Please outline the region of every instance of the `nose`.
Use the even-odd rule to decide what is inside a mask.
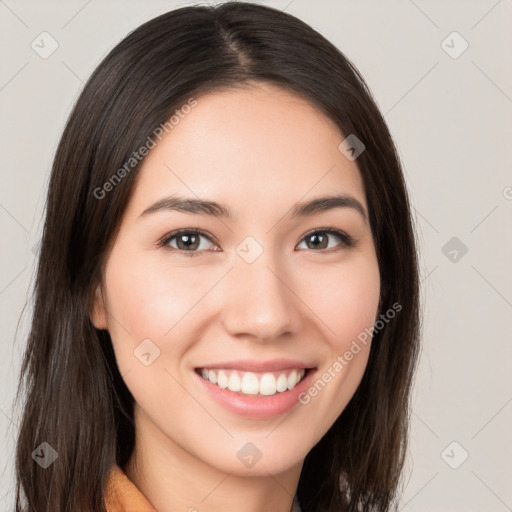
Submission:
[[[299,300],[293,290],[292,276],[290,272],[285,272],[282,266],[278,266],[270,251],[266,251],[254,262],[248,263],[237,256],[234,260],[234,267],[223,282],[224,289],[223,317],[224,328],[233,336],[240,337],[249,337],[261,342],[277,339],[286,334],[294,334],[300,329],[301,319],[298,309]]]

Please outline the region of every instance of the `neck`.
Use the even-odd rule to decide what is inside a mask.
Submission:
[[[235,467],[232,472],[224,472],[208,464],[170,440],[136,405],[135,410],[137,431],[135,446],[131,456],[123,470],[158,512],[261,512],[261,510],[271,510],[275,512],[291,512],[293,501],[302,467],[302,463],[280,473],[255,476],[237,475]]]

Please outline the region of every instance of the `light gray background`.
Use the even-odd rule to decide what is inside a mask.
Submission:
[[[512,8],[511,0],[459,1],[328,1],[286,0],[265,2],[300,17],[331,40],[358,66],[374,93],[400,151],[415,212],[421,252],[422,292],[425,308],[422,357],[415,387],[410,446],[401,511],[512,511],[512,392],[511,377],[512,260],[511,225],[512,201],[512,77],[510,61]],[[152,17],[189,2],[159,1],[88,1],[49,2],[0,0],[1,67],[0,72],[1,158],[0,205],[1,244],[0,277],[2,390],[0,400],[1,469],[0,508],[11,510],[13,495],[13,457],[18,417],[11,408],[28,322],[24,319],[15,340],[16,325],[32,284],[47,182],[54,152],[70,109],[83,84],[100,60],[131,30]],[[41,58],[30,46],[43,30],[49,32],[60,46],[48,59]],[[453,236],[469,248],[464,256],[456,246],[441,250]],[[465,44],[451,32],[457,31],[470,46],[457,58],[451,58]],[[461,463],[466,450],[470,456],[456,469],[451,468]]]

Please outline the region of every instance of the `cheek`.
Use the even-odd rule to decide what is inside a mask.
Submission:
[[[182,378],[179,365],[187,351],[190,341],[191,321],[200,309],[196,305],[212,284],[199,273],[169,266],[163,267],[161,262],[151,263],[146,256],[126,258],[128,251],[124,251],[123,256],[112,254],[106,271],[105,282],[108,291],[109,329],[119,369],[128,388],[138,404],[146,411],[179,411],[184,416],[192,413],[186,394],[178,383]]]
[[[326,356],[313,383],[300,400],[308,414],[318,417],[323,417],[323,421],[314,425],[314,439],[320,439],[328,427],[333,423],[349,402],[359,385],[367,365],[371,342],[371,327],[375,324],[380,294],[380,276],[377,259],[374,253],[366,253],[365,257],[360,256],[348,259],[338,266],[326,266],[313,273],[301,272],[306,277],[301,286],[304,299],[314,312],[317,319],[316,326],[323,334],[327,349]]]
[[[321,328],[332,350],[337,353],[343,353],[354,339],[365,329],[374,325],[376,317],[380,294],[380,276],[377,259],[374,252],[367,252],[363,258],[359,255],[354,255],[339,265],[327,265],[320,267],[314,272],[305,270],[301,273],[302,277],[301,284],[302,296],[318,319],[317,325]]]
[[[122,257],[120,253],[111,255],[105,276],[109,317],[109,329],[118,364],[122,375],[128,375],[134,386],[138,386],[137,377],[143,372],[157,368],[170,368],[178,362],[186,349],[186,343],[179,343],[180,338],[185,339],[180,331],[190,313],[195,311],[194,306],[203,294],[199,276],[176,269],[172,273],[157,263],[150,262],[147,257]],[[150,352],[146,359],[155,360],[148,368],[137,357]],[[130,251],[124,251],[123,256],[127,255]]]
[[[164,264],[141,255],[140,257],[124,258],[112,258],[106,273],[106,287],[108,291],[109,311],[112,317],[124,326],[134,339],[141,336],[161,339],[175,327],[192,309],[207,288],[208,283],[199,273]],[[120,330],[114,325],[115,330]]]

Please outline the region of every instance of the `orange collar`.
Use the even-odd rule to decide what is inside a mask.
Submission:
[[[108,478],[106,486],[105,499],[107,512],[157,512],[142,493],[128,477],[118,464],[114,465]]]
[[[107,481],[106,488],[105,499],[107,512],[156,512],[148,500],[129,478],[123,470],[116,463],[113,467]],[[292,512],[300,512],[301,508],[298,501],[297,496],[294,497]]]

